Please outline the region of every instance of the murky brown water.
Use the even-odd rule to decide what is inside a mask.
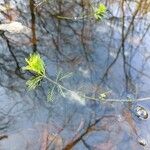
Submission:
[[[45,2],[29,0],[1,0],[0,3],[0,66],[0,150],[62,150],[84,150],[88,149],[93,150],[150,150],[150,123],[149,118],[141,119],[140,115],[144,116],[149,115],[150,105],[150,100],[135,102],[99,102],[88,100],[81,102],[72,97],[64,98],[56,94],[53,102],[47,102],[47,93],[49,86],[46,80],[36,91],[28,91],[25,84],[30,75],[22,71],[21,68],[25,63],[24,59],[31,53],[36,51],[40,53],[46,64],[48,75],[53,78],[56,76],[58,70],[62,69],[65,72],[74,72],[71,78],[64,80],[63,85],[75,91],[81,91],[90,96],[94,96],[105,91],[110,91],[108,98],[119,99],[126,99],[129,97],[137,99],[141,98],[150,97],[150,64],[149,60],[150,56],[150,30],[150,0],[138,0],[133,1],[129,0],[106,0],[100,1],[108,7],[107,15],[102,21],[98,22],[90,17],[81,19],[81,14],[90,15],[92,6],[96,7],[99,2],[98,0],[53,0]],[[13,29],[8,27],[5,30],[1,25],[11,24],[10,22],[17,23]]]

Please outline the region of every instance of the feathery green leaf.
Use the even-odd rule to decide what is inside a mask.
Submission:
[[[43,61],[38,53],[32,53],[34,54],[30,54],[29,58],[27,58],[25,59],[27,64],[26,66],[21,69],[25,70],[30,71],[34,73],[36,75],[30,79],[26,82],[27,86],[30,89],[28,90],[32,90],[34,89],[39,85],[40,81],[44,78],[45,74],[45,66],[44,61]]]
[[[100,20],[103,18],[107,10],[106,6],[103,4],[99,4],[99,7],[95,10],[94,15],[95,19],[99,21]]]
[[[45,66],[44,61],[43,61],[38,53],[32,53],[34,54],[30,54],[29,58],[25,59],[27,63],[27,66],[26,66],[21,69],[33,72],[37,74],[38,75],[43,75],[44,77],[45,73]]]
[[[43,77],[41,76],[36,76],[38,77],[33,77],[26,82],[26,84],[29,90],[32,90],[36,88],[39,84]]]
[[[53,101],[55,93],[55,87],[57,86],[53,86],[52,89],[50,89],[47,96],[47,100],[49,101]]]

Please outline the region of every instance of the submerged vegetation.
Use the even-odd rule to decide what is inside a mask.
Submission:
[[[30,71],[33,75],[26,83],[29,90],[33,90],[41,84],[42,79],[45,79],[51,83],[49,84],[52,84],[51,88],[48,93],[48,101],[49,101],[53,100],[56,92],[60,93],[63,97],[67,96],[68,94],[81,100],[85,98],[87,99],[100,100],[104,100],[106,97],[107,92],[99,95],[99,98],[89,97],[82,93],[80,93],[73,91],[69,89],[68,89],[59,83],[63,80],[63,79],[68,78],[72,76],[72,73],[67,73],[65,74],[61,72],[63,71],[59,71],[55,80],[52,79],[47,76],[45,72],[45,66],[46,66],[44,62],[38,53],[32,53],[34,54],[30,54],[29,58],[27,58],[25,59],[27,64],[26,66],[22,68],[23,70]]]
[[[129,98],[125,99],[107,99],[107,94],[111,92],[110,91],[106,91],[105,93],[96,94],[96,97],[93,97],[85,95],[84,93],[78,92],[73,91],[63,86],[62,83],[63,79],[65,79],[71,77],[72,73],[68,73],[64,74],[63,72],[59,71],[57,74],[55,79],[53,79],[49,78],[46,74],[46,66],[44,62],[38,53],[32,53],[34,54],[30,54],[29,58],[25,59],[27,64],[27,66],[22,68],[24,69],[23,70],[29,71],[31,72],[33,76],[26,82],[27,85],[29,90],[32,90],[39,86],[42,82],[40,82],[44,79],[46,79],[50,84],[50,88],[47,95],[49,101],[53,100],[56,94],[59,93],[64,97],[66,97],[68,94],[75,98],[79,100],[88,99],[99,101],[99,100],[104,101],[104,100],[111,101],[121,102],[125,102],[140,101],[147,100],[150,98],[133,99]],[[106,16],[107,8],[104,4],[100,3],[96,8],[91,5],[92,11],[92,13],[87,16],[88,15],[83,15],[76,18],[72,18],[65,16],[61,16],[57,15],[56,17],[59,19],[67,19],[67,20],[71,19],[76,20],[86,18],[95,18],[95,20],[100,21]],[[40,6],[41,2],[40,4],[37,6]],[[47,1],[42,1],[45,2]]]
[[[34,89],[38,86],[40,82],[45,76],[45,65],[43,61],[38,53],[33,53],[32,55],[31,53],[28,59],[25,59],[27,64],[27,66],[22,68],[24,69],[22,70],[26,70],[30,71],[34,73],[34,76],[30,79],[28,80],[26,84],[27,84],[27,85],[30,90]]]
[[[95,10],[94,15],[95,19],[99,21],[100,20],[105,16],[107,8],[106,7],[104,4],[99,4],[99,7]]]
[[[48,93],[48,97],[47,95],[49,101],[54,99],[54,96],[56,92],[61,94],[64,98],[68,92],[73,96],[78,97],[78,99],[84,99],[82,98],[97,100],[105,100],[107,91],[106,93],[104,93],[100,94],[98,98],[91,97],[85,96],[85,94],[80,93],[72,91],[71,90],[66,88],[59,83],[63,80],[63,79],[68,78],[73,74],[71,73],[63,74],[60,70],[55,80],[51,80],[53,79],[47,77],[46,74],[44,61],[43,61],[38,53],[32,53],[34,54],[30,54],[29,58],[26,58],[25,60],[27,64],[27,66],[23,67],[23,70],[30,71],[33,75],[26,83],[27,86],[29,90],[33,90],[40,85],[40,84],[43,79],[47,79],[52,85]],[[96,9],[92,7],[93,11],[92,15],[91,13],[90,17],[94,18],[98,21],[102,20],[102,19],[105,15],[107,9],[105,5],[103,4],[99,4],[98,8],[96,8]],[[65,16],[57,16],[58,19],[73,19]],[[85,17],[86,19],[86,17],[88,18],[89,16],[86,16],[83,15],[83,16],[77,18],[73,18],[76,20],[81,19]],[[43,2],[47,2],[45,1],[43,1],[36,6],[36,7],[40,6]]]
[[[97,97],[93,97],[87,96],[83,93],[79,92],[76,92],[65,87],[60,83],[62,80],[68,78],[72,76],[72,73],[67,73],[65,74],[60,71],[58,73],[55,80],[52,79],[46,75],[46,66],[40,55],[41,54],[35,53],[31,54],[30,54],[29,58],[25,58],[27,65],[21,69],[28,71],[32,73],[32,76],[26,83],[29,90],[33,90],[40,85],[41,81],[44,79],[45,79],[51,84],[50,89],[49,88],[47,99],[48,97],[48,101],[52,101],[54,99],[55,93],[57,93],[61,94],[61,96],[65,97],[69,95],[69,96],[73,97],[78,100],[83,101],[81,100],[87,99],[99,101],[110,101],[121,102],[125,102],[140,101],[149,100],[149,96],[148,98],[134,99],[113,99],[107,99],[107,94],[111,92],[109,91],[105,92],[97,95],[99,96]]]
[[[0,3],[1,19],[0,29],[1,37],[1,42],[0,65],[1,75],[0,82],[1,104],[1,124],[0,122],[1,133],[0,137],[2,150],[17,149],[34,149],[49,150],[54,149],[58,150],[85,149],[131,149],[142,149],[141,145],[149,149],[150,143],[148,139],[149,135],[146,131],[149,130],[149,101],[150,77],[149,72],[150,66],[149,62],[150,58],[149,47],[150,23],[149,13],[142,7],[148,7],[148,0],[145,2],[141,0],[132,1],[128,0],[116,1],[112,0],[108,1],[92,0],[31,0],[27,1],[19,0],[10,1],[4,0]],[[8,8],[4,12],[1,10],[8,2]],[[147,102],[137,102],[147,100]]]

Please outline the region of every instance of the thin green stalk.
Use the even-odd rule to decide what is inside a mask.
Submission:
[[[72,94],[76,96],[81,99],[83,98],[86,99],[98,101],[113,102],[128,102],[143,101],[150,100],[150,97],[141,98],[137,99],[106,99],[106,93],[109,93],[107,92],[103,93],[98,96],[100,97],[93,97],[87,96],[83,94],[78,94],[80,93],[71,90],[65,87],[59,83],[59,81],[70,76],[67,76],[68,74],[61,76],[61,71],[57,76],[57,77],[55,81],[50,78],[46,76],[45,66],[44,61],[43,61],[38,53],[32,53],[34,54],[30,54],[29,58],[25,58],[27,65],[21,68],[24,70],[25,70],[33,72],[35,75],[26,82],[27,85],[30,90],[34,89],[39,85],[43,78],[44,78],[54,85],[52,92],[53,94],[54,88],[55,87],[59,88],[58,89],[58,93],[59,91],[62,96],[66,96],[63,90],[70,93],[72,96]]]
[[[77,94],[82,98],[91,100],[100,101],[100,100],[104,102],[130,102],[143,101],[150,100],[150,97],[141,98],[137,99],[108,99],[102,100],[98,98],[94,97],[86,96],[87,95]],[[75,92],[63,86],[57,82],[53,80],[52,79],[47,77],[48,76],[44,76],[44,78],[53,84],[60,87],[64,90],[68,92],[72,93]],[[102,93],[105,94],[109,92],[104,92],[106,93]]]
[[[77,17],[73,17],[61,16],[57,15],[56,18],[61,19],[67,20],[71,20],[76,21],[86,19],[90,17],[90,18],[94,18],[91,16],[85,16],[81,17],[83,16]]]
[[[52,79],[47,77],[48,76],[44,76],[44,78],[48,80],[50,82],[57,86],[59,86],[63,89],[69,92],[74,92],[66,88],[57,82],[53,80]]]

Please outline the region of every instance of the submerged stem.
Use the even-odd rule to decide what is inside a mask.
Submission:
[[[98,101],[109,102],[132,102],[143,101],[150,100],[150,97],[141,98],[137,99],[109,99],[101,100],[100,98],[92,97],[80,94],[78,94],[81,98],[85,98],[86,99]],[[45,75],[44,78],[53,84],[57,86],[62,88],[64,90],[70,93],[74,93],[75,92],[67,88],[55,81]],[[106,92],[104,93],[109,93],[107,92]]]

